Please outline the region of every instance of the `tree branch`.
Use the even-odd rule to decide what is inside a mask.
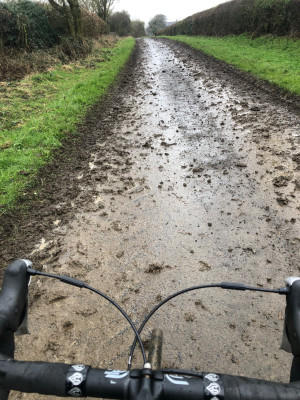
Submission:
[[[54,0],[49,0],[50,5],[56,10],[60,12],[63,12],[64,7],[60,5]]]

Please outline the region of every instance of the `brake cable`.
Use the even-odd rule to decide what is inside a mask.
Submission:
[[[234,290],[247,291],[245,290],[263,292],[281,294],[287,294],[289,288],[270,289],[266,288],[252,287],[244,284],[227,282],[221,282],[223,283],[201,285],[199,286],[194,286],[177,292],[169,296],[163,300],[150,311],[146,316],[143,321],[138,330],[140,336],[145,326],[149,320],[158,309],[171,300],[178,296],[188,292],[208,288],[219,288],[229,290]],[[130,352],[128,363],[128,370],[131,370],[133,356],[137,341],[138,336],[135,336]]]
[[[177,292],[169,296],[158,304],[147,314],[138,330],[131,319],[118,303],[102,292],[88,285],[84,282],[67,276],[45,273],[28,267],[27,271],[30,276],[38,275],[53,278],[65,283],[81,288],[84,288],[93,292],[99,295],[108,301],[117,308],[129,323],[135,334],[134,340],[132,344],[128,361],[128,370],[131,370],[133,356],[137,342],[139,343],[144,363],[145,365],[147,363],[147,359],[144,346],[141,337],[141,333],[149,320],[158,309],[171,300],[178,296],[188,292],[208,288],[219,288],[228,290],[253,291],[281,294],[288,294],[288,288],[271,289],[265,288],[253,287],[238,283],[225,282],[214,284],[208,284],[187,288]]]
[[[147,363],[147,359],[144,346],[139,333],[135,325],[131,319],[122,307],[116,302],[108,296],[100,291],[88,285],[84,282],[67,276],[62,275],[58,275],[47,273],[42,272],[28,267],[27,271],[30,276],[38,275],[53,278],[65,283],[81,288],[87,289],[99,295],[108,301],[119,310],[129,323],[135,334],[135,346],[138,340],[140,347],[145,365],[146,361]]]

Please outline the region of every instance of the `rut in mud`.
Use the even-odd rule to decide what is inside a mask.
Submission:
[[[282,287],[286,276],[299,274],[299,206],[298,193],[300,189],[299,111],[293,110],[290,104],[261,89],[221,63],[174,42],[145,39],[138,41],[129,74],[124,77],[107,107],[96,109],[86,126],[82,127],[82,148],[69,166],[56,171],[52,187],[45,189],[44,205],[17,233],[18,240],[7,249],[6,257],[34,258],[36,268],[81,279],[111,296],[121,304],[137,324],[158,301],[177,290],[203,283],[232,281],[267,287]],[[291,356],[279,351],[283,322],[284,298],[273,294],[240,293],[210,289],[184,295],[161,309],[149,324],[143,338],[148,338],[149,329],[159,325],[164,331],[164,366],[237,374],[276,380],[288,380]],[[103,300],[81,290],[43,279],[35,278],[30,290],[30,336],[22,337],[17,341],[17,358],[83,363],[101,367],[126,368],[128,349],[133,338],[130,330],[117,311]],[[42,396],[11,393],[11,399],[27,398],[36,399]],[[137,354],[136,365],[141,365]]]

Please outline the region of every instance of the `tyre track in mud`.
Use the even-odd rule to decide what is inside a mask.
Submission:
[[[82,136],[75,147],[71,164],[64,160],[69,151],[63,151],[60,162],[48,170],[54,174],[52,187],[44,184],[43,206],[15,232],[15,240],[2,251],[4,258],[30,256],[43,271],[74,276],[107,293],[123,306],[137,323],[157,301],[182,288],[208,282],[238,281],[263,287],[283,287],[285,276],[298,275],[300,234],[299,229],[299,112],[292,109],[291,104],[259,88],[219,62],[174,42],[144,39],[138,41],[130,66],[107,106],[94,111],[87,123],[81,127]],[[165,366],[238,374],[269,379],[288,380],[290,357],[279,351],[283,321],[284,299],[279,296],[209,290],[182,296],[160,310],[148,328],[152,328],[157,324],[164,328],[165,339],[164,354]],[[101,367],[126,368],[128,349],[133,336],[117,312],[102,300],[77,289],[36,278],[30,291],[30,336],[17,339],[17,358],[83,363]],[[43,398],[39,396],[13,393],[10,398]]]

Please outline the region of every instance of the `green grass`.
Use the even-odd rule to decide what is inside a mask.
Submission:
[[[50,161],[53,150],[61,145],[62,139],[71,133],[76,133],[76,125],[86,114],[88,109],[103,96],[114,81],[131,54],[135,41],[131,37],[119,41],[113,48],[100,49],[89,58],[66,66],[59,66],[48,72],[29,76],[20,82],[10,83],[0,82],[0,214],[12,209],[15,205],[18,198],[23,195],[24,190],[33,179],[40,167]]]
[[[270,82],[296,95],[300,95],[300,40],[295,40],[283,37],[267,37],[265,36],[253,39],[247,35],[241,35],[239,36],[213,37],[204,37],[176,36],[167,38],[187,43],[190,46],[231,64],[240,69],[249,72],[259,78]]]

